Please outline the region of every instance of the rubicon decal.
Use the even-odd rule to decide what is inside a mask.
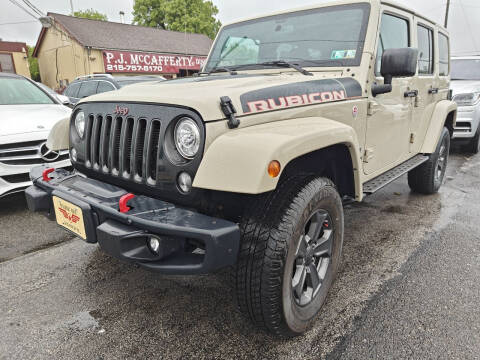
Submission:
[[[355,79],[349,78],[334,79],[320,80],[296,83],[257,90],[244,94],[240,98],[242,105],[242,109],[245,114],[256,113],[294,107],[351,99],[360,97],[362,94],[362,89],[359,83]]]

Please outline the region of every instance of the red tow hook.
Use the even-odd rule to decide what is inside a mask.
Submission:
[[[129,193],[122,196],[119,201],[119,211],[122,213],[126,213],[132,209],[128,206],[128,202],[134,198],[136,196],[133,194]]]
[[[53,179],[49,177],[49,174],[55,171],[55,169],[53,168],[47,168],[49,169],[45,169],[42,173],[42,175],[43,181],[48,182]]]

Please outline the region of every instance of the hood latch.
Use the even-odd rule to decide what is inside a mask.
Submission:
[[[228,119],[228,127],[231,129],[237,128],[239,126],[240,122],[236,117],[235,115],[237,112],[229,96],[222,96],[220,99],[221,108],[223,112]]]

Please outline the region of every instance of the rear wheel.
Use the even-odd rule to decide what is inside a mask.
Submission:
[[[428,160],[418,167],[412,170],[408,174],[408,183],[412,191],[424,194],[432,194],[438,192],[438,191],[443,183],[448,161],[450,146],[450,134],[447,128],[444,128],[442,132],[435,152],[431,154]]]
[[[343,210],[340,196],[332,182],[324,178],[293,178],[280,183],[277,190],[258,199],[245,214],[241,227],[242,231],[242,246],[235,272],[236,298],[241,311],[250,317],[256,325],[277,335],[289,337],[301,334],[308,329],[323,305],[329,289],[335,277],[340,260],[343,238]]]

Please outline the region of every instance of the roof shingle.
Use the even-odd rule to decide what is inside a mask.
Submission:
[[[0,51],[11,52],[22,52],[27,51],[27,47],[26,43],[20,42],[16,42],[0,41]]]
[[[49,13],[68,33],[84,46],[99,49],[139,51],[161,53],[183,54],[196,55],[207,55],[212,44],[212,40],[205,35],[199,34],[194,34],[171,31],[155,28],[120,23],[79,18],[55,13]]]

